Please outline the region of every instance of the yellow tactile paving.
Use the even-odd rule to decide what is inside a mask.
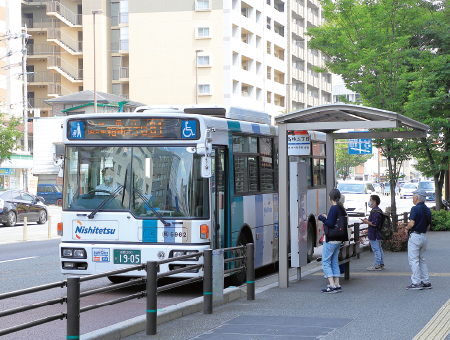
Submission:
[[[441,340],[446,338],[450,331],[450,300],[448,300],[433,317],[421,331],[415,336],[413,340]]]

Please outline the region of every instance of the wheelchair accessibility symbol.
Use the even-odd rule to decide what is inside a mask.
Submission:
[[[182,121],[182,138],[196,138],[196,121]]]

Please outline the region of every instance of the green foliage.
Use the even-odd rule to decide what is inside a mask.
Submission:
[[[434,210],[431,211],[432,217],[431,225],[430,229],[434,231],[449,231],[450,229],[450,211],[443,210],[437,211],[432,211]]]
[[[18,144],[23,135],[24,134],[15,128],[23,123],[20,118],[14,117],[10,117],[8,122],[5,123],[5,113],[0,113],[0,121],[4,122],[0,124],[0,163],[10,158],[14,152],[18,149],[19,145]]]
[[[349,176],[350,168],[358,166],[364,163],[373,156],[371,155],[352,155],[348,154],[348,145],[347,140],[337,140],[338,144],[336,144],[335,152],[336,162],[336,169],[339,177],[341,177],[345,180]]]
[[[394,234],[392,240],[385,240],[381,242],[382,246],[382,249],[386,251],[398,252],[402,252],[407,250],[407,246],[408,240],[409,238],[405,228],[403,227],[404,228],[399,228],[397,232],[394,232]]]

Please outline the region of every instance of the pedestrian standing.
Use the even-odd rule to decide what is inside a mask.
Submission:
[[[379,207],[380,199],[378,195],[371,195],[368,203],[368,207],[372,208],[370,213],[369,218],[361,219],[363,223],[368,225],[368,237],[370,244],[375,256],[375,264],[367,269],[370,271],[380,271],[385,268],[384,265],[384,256],[381,244],[381,237],[379,233],[381,229],[382,219],[382,212]]]
[[[323,293],[336,293],[343,292],[339,282],[340,274],[338,259],[340,246],[343,241],[348,241],[348,234],[346,230],[343,235],[338,237],[330,237],[326,235],[323,245],[322,256],[322,268],[329,283],[328,287],[320,291]],[[332,205],[327,216],[326,214],[319,215],[319,220],[323,222],[328,228],[335,228],[338,216],[342,216],[343,218],[347,218],[347,214],[343,205],[340,201],[341,195],[339,189],[334,189],[330,191],[329,198]]]
[[[419,189],[413,192],[413,201],[414,207],[411,208],[409,222],[399,223],[398,225],[405,226],[409,234],[408,249],[408,259],[412,271],[411,284],[405,288],[408,290],[414,290],[431,289],[432,285],[429,281],[428,271],[424,256],[427,246],[426,232],[431,220],[431,210],[425,205],[426,195],[426,191],[423,189]]]

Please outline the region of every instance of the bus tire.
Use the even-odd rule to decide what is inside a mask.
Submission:
[[[308,222],[307,233],[307,261],[309,264],[312,260],[314,252],[314,237],[313,228],[310,222]]]
[[[246,271],[244,270],[230,276],[230,279],[231,285],[236,286],[240,286],[245,283],[246,279]],[[248,241],[244,233],[241,232],[237,244],[237,246],[246,245]],[[241,267],[244,263],[241,261],[235,261],[234,263],[234,267]],[[242,256],[242,252],[241,250],[237,250],[235,256],[238,257]]]
[[[122,276],[108,276],[108,278],[111,282],[115,284],[122,283],[126,282],[130,280],[130,277]]]

